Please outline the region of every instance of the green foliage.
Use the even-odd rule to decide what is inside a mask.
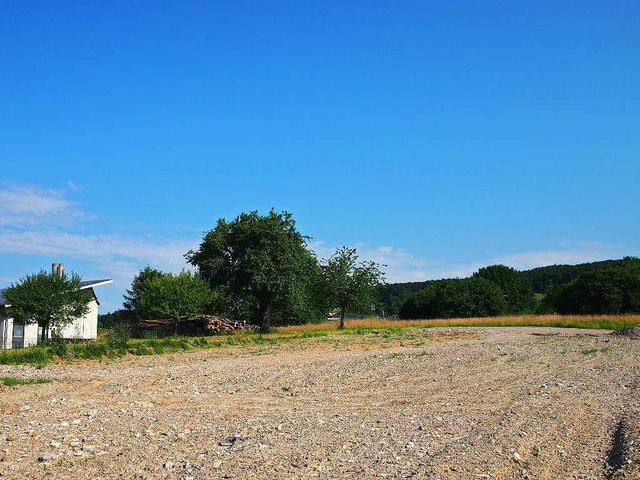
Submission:
[[[209,348],[210,345],[205,337],[200,337],[202,338],[194,338],[192,342],[193,346],[196,348]]]
[[[128,321],[134,317],[129,311],[122,309],[112,312],[98,315],[98,327],[104,329],[111,329],[115,325],[119,323],[123,323]]]
[[[544,308],[548,311],[553,311],[563,314],[611,314],[640,313],[640,260],[633,257],[626,257],[617,267],[601,270],[596,270],[585,272],[569,283],[556,288],[549,293],[543,301]]]
[[[380,284],[376,289],[377,302],[384,308],[385,312],[388,316],[398,315],[403,306],[411,297],[415,293],[425,288],[428,284],[434,281],[428,281],[426,282],[412,282],[389,284],[388,283]]]
[[[37,368],[41,368],[51,361],[51,356],[45,348],[40,346],[32,347],[22,349],[6,350],[0,350],[0,364],[5,365],[11,365],[28,364],[36,366]]]
[[[571,265],[554,265],[518,272],[510,268],[496,265],[482,269],[474,275],[484,277],[497,283],[509,297],[508,301],[507,312],[514,314],[529,313],[537,309],[537,305],[524,300],[525,297],[516,293],[519,289],[525,290],[523,285],[531,284],[537,295],[537,304],[548,293],[574,280],[583,273],[605,270],[622,266],[627,259],[621,259]],[[442,280],[431,280],[423,282],[414,282],[382,285],[378,287],[378,298],[385,310],[389,315],[399,314],[401,309],[411,310],[411,304],[404,304],[416,300],[411,298],[417,292]],[[515,292],[509,292],[508,281],[500,281],[495,277],[507,277],[507,275],[496,275],[490,270],[498,270],[494,267],[499,267],[505,274],[507,269],[512,270],[518,274],[510,276],[513,282],[517,287]],[[553,311],[548,302],[543,305],[543,311]],[[489,272],[482,272],[489,268]],[[522,302],[518,301],[520,297]]]
[[[126,324],[122,323],[117,323],[111,328],[107,337],[106,342],[108,347],[117,349],[122,348],[126,348],[129,340],[131,336],[130,328]]]
[[[45,336],[49,329],[59,330],[87,313],[89,309],[88,304],[92,298],[88,292],[80,289],[80,277],[74,273],[68,275],[64,272],[52,275],[42,270],[38,273],[21,278],[17,284],[13,284],[3,292],[5,299],[10,306],[10,313],[14,320],[28,324],[36,323],[42,327],[42,340],[46,340]]]
[[[422,289],[412,294],[405,302],[400,309],[399,314],[400,318],[405,319],[434,318],[434,314],[438,310],[436,304],[436,296],[438,292],[438,283],[444,282],[445,280],[437,282],[432,282]]]
[[[182,316],[193,316],[204,313],[209,309],[214,297],[213,293],[209,288],[207,282],[199,276],[188,271],[182,271],[179,275],[174,275],[170,273],[146,279],[140,301],[143,311],[152,318],[171,319],[177,320]]]
[[[462,318],[495,316],[505,312],[507,305],[504,294],[500,288],[493,282],[479,277],[445,280],[432,283],[427,287],[413,295],[405,304],[401,310],[401,318]]]
[[[509,314],[528,313],[532,313],[535,309],[536,304],[533,287],[529,280],[519,272],[513,268],[502,265],[493,265],[488,267],[480,268],[472,277],[481,278],[493,282],[502,290],[506,304],[506,308],[502,313]]]
[[[14,377],[3,377],[0,379],[0,383],[5,386],[9,387],[21,385],[40,384],[52,383],[52,380],[45,378],[38,378],[22,379]]]
[[[146,290],[147,282],[165,275],[165,273],[147,265],[147,266],[138,273],[134,278],[132,282],[131,288],[126,291],[123,303],[124,311],[127,312],[129,318],[133,320],[146,319],[152,318],[149,312],[145,310],[142,304],[141,298],[145,290]]]
[[[603,270],[621,266],[624,260],[608,260],[596,262],[585,263],[574,265],[554,265],[536,268],[521,272],[521,275],[531,282],[536,293],[547,293],[558,287],[568,283],[575,279],[584,273],[597,270]]]
[[[355,248],[343,247],[337,249],[333,256],[329,259],[324,261],[321,266],[324,283],[323,287],[329,306],[340,308],[340,328],[344,328],[344,319],[348,308],[357,311],[368,311],[375,300],[375,288],[383,282],[384,276],[375,262],[358,262],[358,256]]]
[[[315,299],[315,283],[318,278],[318,267],[316,259],[306,246],[306,238],[298,232],[291,214],[285,212],[277,213],[272,209],[267,215],[261,216],[258,212],[242,213],[231,222],[221,218],[214,229],[206,233],[198,250],[188,252],[185,256],[190,263],[198,268],[201,276],[206,279],[217,296],[218,313],[237,319],[259,324],[263,331],[268,331],[272,323],[282,324],[300,323],[318,315]]]
[[[68,357],[82,359],[100,359],[103,357],[108,355],[109,349],[106,343],[88,342],[84,343],[70,344]]]
[[[594,347],[594,348],[583,349],[582,352],[583,355],[589,355],[595,353],[602,352],[600,353],[605,353],[609,352],[611,348],[610,347],[606,347],[598,348]]]

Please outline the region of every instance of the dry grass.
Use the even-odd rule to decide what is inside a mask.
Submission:
[[[511,316],[471,318],[417,320],[398,320],[375,318],[346,320],[346,330],[376,328],[391,328],[395,329],[414,328],[447,327],[461,327],[465,326],[480,327],[523,326],[537,326],[578,328],[617,329],[640,324],[640,315],[591,315],[587,316],[573,315],[562,316],[558,315],[522,315],[520,316]],[[293,335],[307,332],[316,332],[336,329],[337,321],[326,321],[326,322],[302,325],[289,326],[276,329],[276,333]]]

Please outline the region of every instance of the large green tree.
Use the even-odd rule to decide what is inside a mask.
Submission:
[[[26,276],[3,291],[6,302],[10,305],[10,315],[17,321],[26,324],[37,323],[41,328],[41,334],[40,341],[45,341],[50,330],[58,331],[88,312],[91,295],[86,291],[80,289],[81,278],[75,273],[68,274],[64,272],[57,274],[51,274],[41,269],[39,273]]]
[[[133,278],[131,288],[126,290],[126,294],[123,295],[124,299],[123,304],[124,309],[127,313],[129,319],[137,320],[142,319],[148,319],[152,317],[144,308],[141,302],[141,298],[146,288],[148,281],[166,275],[163,271],[151,267],[148,265],[143,269]]]
[[[140,303],[143,310],[149,317],[174,320],[177,329],[177,323],[181,316],[193,316],[203,313],[209,309],[214,297],[206,281],[190,271],[183,271],[176,275],[169,273],[163,275],[151,277],[146,280],[140,298]]]
[[[384,281],[384,274],[379,270],[380,265],[372,261],[358,262],[358,256],[355,248],[345,247],[338,248],[331,258],[322,262],[322,270],[327,301],[333,307],[338,307],[340,314],[339,328],[344,328],[345,315],[348,309],[353,309],[359,312],[368,310],[375,299],[376,287]]]
[[[261,215],[256,211],[241,214],[231,221],[220,218],[215,228],[206,233],[198,250],[188,252],[185,256],[190,263],[198,268],[200,275],[209,282],[220,303],[218,307],[223,313],[242,319],[258,323],[262,331],[268,331],[273,320],[288,323],[299,323],[304,315],[310,314],[318,268],[317,260],[307,247],[307,239],[297,230],[291,214],[285,211],[278,213],[272,209],[267,215]]]

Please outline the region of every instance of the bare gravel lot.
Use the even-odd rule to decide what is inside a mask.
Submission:
[[[541,328],[448,328],[391,338],[338,335],[271,346],[235,347],[114,360],[54,364],[43,368],[0,366],[0,376],[53,378],[50,384],[0,387],[0,475],[4,478],[80,479],[84,478],[253,479],[366,479],[370,478],[457,479],[569,479],[640,478],[638,423],[640,408],[638,391],[640,340],[611,335],[607,331]]]

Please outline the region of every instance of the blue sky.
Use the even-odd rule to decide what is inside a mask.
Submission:
[[[84,278],[114,278],[114,285],[101,287],[103,312],[118,308],[134,274],[146,265],[173,272],[185,267],[183,256],[221,216],[230,219],[243,211],[289,210],[320,257],[328,257],[336,245],[356,246],[362,257],[385,263],[389,282],[469,275],[479,267],[499,262],[521,269],[557,263],[577,263],[640,254],[640,204],[637,190],[640,177],[640,5],[637,1],[561,2],[377,2],[84,2],[76,3],[7,1],[0,6],[0,240],[0,288],[59,260]]]

